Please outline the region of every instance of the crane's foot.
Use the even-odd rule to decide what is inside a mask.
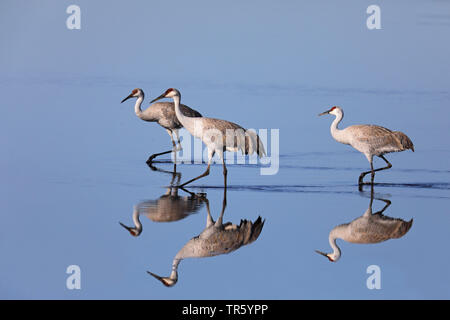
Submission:
[[[363,172],[359,177],[358,181],[358,185],[361,186],[365,183],[364,182],[363,179],[365,175]]]
[[[169,150],[164,152],[158,153],[156,153],[150,156],[146,162],[148,164],[153,162],[153,159],[159,156],[173,152],[173,150]]]

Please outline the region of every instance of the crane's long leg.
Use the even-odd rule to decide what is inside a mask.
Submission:
[[[171,178],[170,186],[173,187],[174,185],[175,178],[178,176],[178,182],[179,182],[181,174],[176,172],[176,164],[174,164],[174,171],[172,175],[172,180]]]
[[[226,190],[227,186],[227,169],[225,164],[225,160],[223,158],[222,162],[223,160],[223,167],[224,183],[224,187]]]
[[[170,135],[173,147],[172,150],[164,151],[166,152],[156,153],[150,156],[146,162],[147,164],[151,164],[153,161],[153,159],[161,155],[167,154],[172,152],[176,151],[176,144],[173,137],[172,131],[168,129],[165,130],[168,132],[169,136]]]
[[[214,221],[212,217],[210,212],[210,208],[208,199],[205,199],[206,206],[207,212],[206,228],[207,228],[213,225],[214,223]]]
[[[382,201],[386,204],[385,205],[380,211],[373,213],[374,215],[377,214],[381,214],[391,205],[391,201],[387,199],[379,198],[375,198],[374,195],[374,186],[372,183],[371,188],[371,193],[370,204],[370,208],[372,208],[373,201],[374,199]]]
[[[370,205],[369,205],[371,209],[372,212],[372,206],[374,198],[374,187],[372,183],[371,188],[370,201]]]
[[[386,199],[384,199],[378,198],[380,199],[376,199],[384,202],[385,202],[385,206],[379,211],[373,214],[381,214],[391,205],[391,201]]]
[[[218,152],[219,156],[222,160],[223,168],[224,184],[224,187],[226,190],[227,186],[227,169],[225,164],[224,153],[222,152]]]
[[[175,150],[175,151],[179,151],[182,150],[181,142],[180,139],[178,131],[178,129],[174,129],[173,131],[174,131],[177,141],[177,146]]]
[[[209,175],[212,159],[215,153],[215,151],[209,151],[208,154],[208,163],[207,168],[204,173],[203,173],[197,177],[190,180],[186,182],[179,186],[182,187],[183,187],[188,184],[199,179],[208,175]]]
[[[224,191],[223,198],[222,209],[219,217],[217,221],[216,222],[216,226],[219,226],[223,224],[223,218],[224,214],[227,204],[227,190],[225,186]]]
[[[189,194],[190,196],[194,198],[194,197],[198,197],[197,196],[195,193],[188,190],[182,187],[175,187],[178,188]]]
[[[371,171],[368,171],[361,173],[358,183],[360,187],[361,186],[364,184],[363,180],[364,176],[370,173],[371,173],[371,184],[373,184],[375,175],[375,172],[384,170],[388,169],[392,167],[392,164],[382,155],[378,156],[387,163],[387,166],[385,167],[379,168],[377,169],[373,169],[373,163],[372,161],[370,162],[371,166]]]

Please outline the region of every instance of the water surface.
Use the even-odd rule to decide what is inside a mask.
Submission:
[[[133,2],[137,10],[103,1],[80,3],[83,14],[82,30],[70,31],[65,28],[66,4],[47,1],[32,10],[24,10],[24,2],[6,1],[1,4],[0,35],[2,40],[0,87],[2,102],[0,118],[0,218],[3,226],[0,235],[0,298],[115,299],[295,299],[326,298],[337,299],[450,298],[450,259],[446,253],[450,237],[450,178],[448,129],[450,116],[448,20],[448,3],[440,2],[402,1],[382,5],[383,30],[369,31],[365,26],[367,2],[348,2],[347,7],[328,2],[317,4],[258,2],[258,9],[248,4],[181,3],[169,14],[164,14],[165,2]],[[164,203],[186,213],[170,222],[141,216],[143,230],[139,237],[132,237],[118,222],[131,225],[134,207],[157,208],[172,181],[170,157],[163,157],[155,172],[144,163],[150,154],[166,150],[171,144],[166,132],[155,124],[144,123],[133,114],[133,102],[119,103],[135,86],[145,89],[145,104],[171,86],[182,91],[182,101],[205,115],[230,120],[255,129],[280,129],[280,169],[277,175],[262,176],[258,165],[229,165],[225,222],[240,223],[241,219],[255,221],[260,215],[266,222],[257,240],[221,256],[182,260],[179,266],[179,283],[169,289],[147,274],[147,270],[163,275],[169,275],[173,258],[186,242],[204,230],[207,214],[203,201],[187,203],[190,194],[179,189],[178,203]],[[374,123],[405,132],[414,142],[416,151],[387,155],[394,168],[376,174],[375,197],[392,201],[383,215],[414,222],[408,232],[400,238],[374,244],[356,244],[337,240],[343,255],[335,264],[317,254],[315,250],[330,252],[328,234],[335,226],[348,223],[364,214],[370,204],[370,188],[358,192],[357,177],[370,166],[363,155],[334,141],[328,132],[332,117],[316,117],[333,105],[341,105],[346,113],[343,124]],[[213,220],[220,216],[223,197],[221,165],[213,165],[210,175],[186,189],[209,199]],[[81,290],[66,289],[66,267],[79,264],[82,274]],[[178,164],[177,169],[181,182],[198,175],[205,169],[205,164]],[[367,266],[379,265],[382,278],[380,291],[366,288]],[[373,201],[373,212],[383,209],[384,202]]]

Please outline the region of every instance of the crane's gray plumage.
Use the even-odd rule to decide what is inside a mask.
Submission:
[[[245,245],[252,243],[258,238],[262,230],[265,221],[263,221],[260,216],[253,222],[245,219],[241,220],[239,226],[230,222],[220,225],[216,225],[214,224],[208,227],[199,235],[191,239],[177,254],[175,258],[181,259],[197,257],[210,257],[218,255],[230,253]]]
[[[139,215],[144,215],[154,222],[168,222],[177,221],[183,219],[189,215],[196,212],[201,208],[203,201],[197,195],[190,195],[182,196],[178,195],[178,187],[170,187],[165,194],[156,200],[150,200],[139,203],[138,208]]]
[[[356,219],[349,223],[340,225],[333,229],[332,233],[336,235],[340,234],[342,240],[352,243],[368,244],[379,243],[391,239],[401,238],[403,236],[409,231],[413,223],[413,219],[406,221],[402,219],[389,217],[378,213],[372,214],[372,209],[369,208],[364,215]]]
[[[152,122],[157,122],[161,126],[166,129],[174,130],[175,129],[179,129],[183,127],[179,121],[176,116],[173,102],[157,102],[150,105],[147,109],[143,111],[139,118],[145,121]],[[202,117],[202,115],[197,111],[181,103],[180,107],[181,111],[186,115],[190,117]]]
[[[144,215],[151,220],[155,222],[174,222],[183,219],[199,210],[202,206],[203,202],[200,197],[194,194],[187,196],[178,196],[178,187],[170,187],[165,194],[161,196],[158,200],[150,200],[144,201],[133,207],[132,219],[135,227],[130,227],[120,222],[120,225],[130,232],[131,235],[135,237],[139,236],[142,232],[143,228],[139,216]]]
[[[142,89],[137,88],[132,91],[130,95],[123,99],[121,103],[131,98],[137,98],[135,106],[135,114],[141,119],[148,122],[155,122],[166,129],[171,138],[173,150],[153,154],[148,158],[147,163],[150,164],[153,160],[157,156],[181,150],[181,145],[178,133],[178,129],[182,128],[183,126],[176,116],[175,111],[174,103],[168,102],[162,102],[154,103],[144,110],[140,109],[145,95]],[[200,113],[193,109],[185,105],[180,105],[180,111],[190,117],[203,117]],[[175,134],[178,143],[178,147],[174,139],[173,134]]]
[[[404,151],[410,149],[414,152],[414,147],[412,141],[404,133],[397,131],[392,131],[389,129],[375,125],[354,125],[343,129],[349,134],[353,136],[352,146],[356,145],[355,149],[373,154],[379,156],[387,153]]]
[[[184,183],[181,187],[208,175],[213,156],[217,153],[222,160],[224,181],[225,188],[227,184],[227,171],[223,153],[226,151],[236,152],[240,150],[244,154],[252,155],[255,151],[259,157],[263,157],[265,154],[264,146],[259,137],[254,131],[245,129],[234,123],[224,120],[202,117],[190,117],[182,113],[180,106],[181,94],[177,89],[169,88],[161,95],[152,101],[153,102],[163,98],[173,98],[175,105],[175,112],[178,119],[186,129],[195,137],[201,139],[208,149],[208,165],[206,170],[203,174]]]
[[[338,125],[342,120],[344,115],[343,110],[339,107],[335,106],[319,115],[331,114],[336,116],[330,128],[331,134],[335,140],[341,143],[349,145],[364,154],[370,163],[371,167],[371,171],[361,173],[358,183],[360,187],[363,185],[363,179],[366,174],[371,173],[371,183],[373,183],[375,172],[391,168],[392,166],[384,156],[387,153],[404,151],[409,149],[414,151],[414,146],[410,138],[400,131],[394,131],[380,126],[372,125],[353,125],[343,129],[338,129]],[[386,162],[387,166],[382,168],[373,169],[373,157],[378,156]]]
[[[336,239],[341,239],[347,242],[362,244],[373,244],[382,242],[391,239],[395,239],[403,237],[410,229],[413,223],[413,219],[407,221],[397,218],[393,218],[383,215],[383,212],[388,208],[391,203],[389,200],[381,199],[377,199],[386,203],[383,209],[375,213],[372,213],[372,205],[374,197],[372,190],[370,203],[369,207],[363,215],[355,219],[349,223],[339,225],[332,229],[329,235],[329,241],[330,245],[333,249],[333,253],[324,253],[320,251],[315,251],[318,253],[327,257],[330,261],[335,262],[341,257],[341,251],[339,247],[336,243]]]
[[[234,251],[257,240],[263,228],[265,221],[259,217],[253,222],[248,220],[242,219],[239,225],[233,224],[231,222],[223,223],[223,217],[226,205],[226,189],[224,189],[224,196],[221,214],[216,222],[212,219],[210,212],[209,201],[205,198],[207,213],[206,227],[198,236],[194,237],[185,244],[173,258],[172,267],[172,271],[169,277],[161,277],[151,272],[147,272],[167,286],[174,286],[178,280],[178,267],[181,260],[188,258],[210,257],[229,253]]]
[[[245,155],[252,154],[256,152],[259,157],[265,156],[265,151],[264,146],[261,141],[258,135],[254,131],[248,130],[235,123],[229,121],[211,118],[203,118],[201,119],[203,130],[219,130],[221,133],[223,141],[222,143],[223,147],[223,151],[231,151],[235,152],[239,150]],[[232,141],[227,141],[227,130],[230,130],[238,134],[240,130],[243,135],[237,134],[234,136]]]

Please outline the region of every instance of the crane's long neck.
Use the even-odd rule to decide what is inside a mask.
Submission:
[[[144,93],[142,93],[137,99],[135,105],[135,111],[136,115],[140,118],[142,117],[142,112],[141,105],[144,99]]]
[[[169,278],[174,281],[177,282],[178,278],[178,271],[177,273],[178,266],[181,261],[181,259],[174,258],[176,259],[173,260],[171,273],[169,277]]]
[[[173,98],[174,102],[175,110],[176,115],[179,121],[187,131],[188,130],[192,135],[194,131],[194,124],[193,122],[195,118],[189,117],[184,115],[181,111],[180,107],[180,103],[181,97],[179,96],[174,96]]]
[[[174,96],[173,98],[174,102],[175,112],[177,117],[180,122],[183,126],[186,121],[186,116],[181,112],[180,107],[180,103],[181,97],[179,96]]]
[[[339,227],[337,227],[332,230],[329,235],[329,243],[333,251],[331,254],[331,258],[335,261],[336,261],[340,258],[341,254],[341,251],[336,242],[337,238],[339,238],[340,231]]]
[[[332,123],[330,129],[332,137],[337,141],[341,143],[348,144],[347,140],[343,131],[338,128],[339,123],[341,122],[343,118],[343,114],[342,113],[338,113],[336,116],[336,117]]]
[[[140,216],[138,208],[135,207],[133,211],[133,215],[132,218],[136,229],[139,234],[142,232],[142,225],[140,221],[139,216]]]
[[[174,286],[177,282],[178,280],[178,271],[177,273],[178,266],[181,260],[175,258],[173,261],[172,265],[172,269],[171,273],[169,277],[162,277],[150,272],[149,273],[164,284],[165,285],[169,287],[170,287]]]

